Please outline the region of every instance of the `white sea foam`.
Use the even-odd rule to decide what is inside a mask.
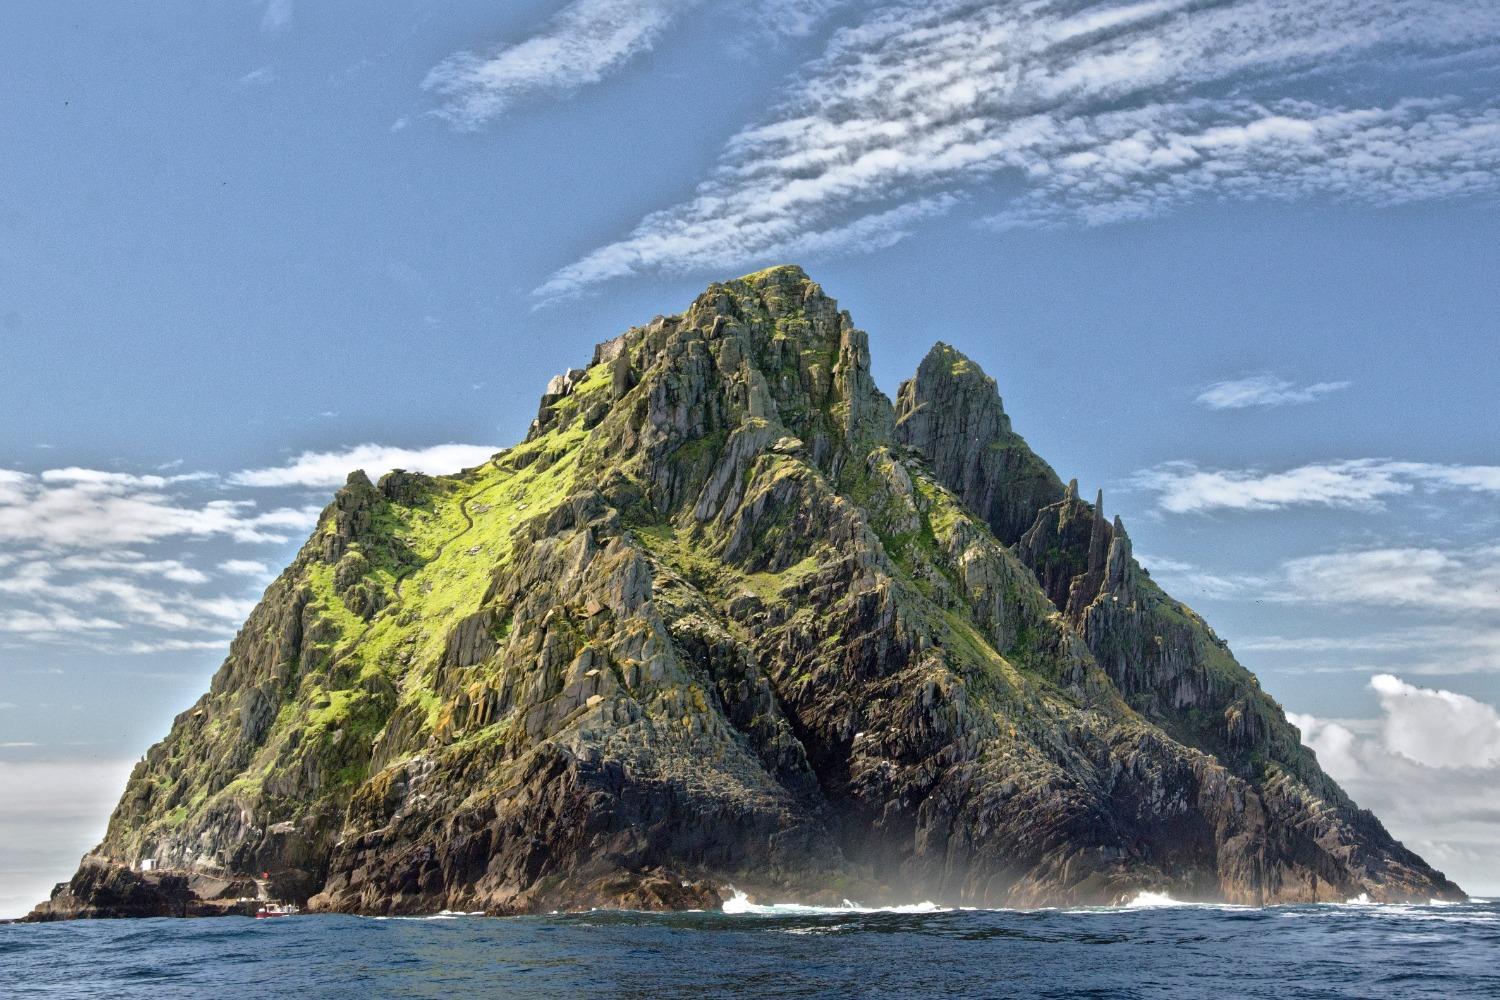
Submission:
[[[912,914],[944,912],[948,909],[929,901],[912,904],[882,907],[867,907],[846,899],[838,906],[821,906],[793,903],[759,904],[751,901],[745,892],[731,887],[732,896],[723,903],[722,912],[729,914],[796,916],[825,915],[859,913],[905,913]]]
[[[1168,907],[1173,907],[1189,905],[1176,900],[1166,893],[1160,893],[1148,891],[1142,891],[1124,905],[1126,909],[1134,909]]]
[[[1167,893],[1141,890],[1133,897],[1120,904],[1112,906],[1088,906],[1065,908],[1061,912],[1074,915],[1103,914],[1116,914],[1133,910],[1178,908],[1187,909],[1220,910],[1241,910],[1254,908],[1247,905],[1221,902],[1178,901]]]

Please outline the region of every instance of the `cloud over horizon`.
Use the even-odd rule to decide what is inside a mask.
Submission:
[[[1372,677],[1370,687],[1378,696],[1382,716],[1376,720],[1333,720],[1291,712],[1286,717],[1301,730],[1303,742],[1317,753],[1320,765],[1363,807],[1375,811],[1395,834],[1470,891],[1496,891],[1500,886],[1490,863],[1495,815],[1494,790],[1500,780],[1500,714],[1489,704],[1451,691],[1414,686],[1389,673]]]

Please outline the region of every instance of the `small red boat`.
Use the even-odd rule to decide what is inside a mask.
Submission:
[[[297,905],[288,903],[266,902],[260,906],[255,915],[257,919],[298,915],[301,911]]]

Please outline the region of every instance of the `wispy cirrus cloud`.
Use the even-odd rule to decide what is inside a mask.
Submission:
[[[1286,588],[1294,599],[1393,608],[1410,608],[1451,612],[1500,612],[1500,545],[1448,550],[1429,546],[1415,546],[1363,549],[1293,558],[1282,565]]]
[[[541,31],[515,43],[503,45],[486,54],[460,51],[430,70],[422,85],[443,99],[439,113],[457,127],[472,130],[523,102],[540,98],[564,96],[600,80],[649,50],[682,13],[700,4],[701,0],[573,0],[553,17]]]
[[[565,97],[598,83],[649,53],[686,14],[705,5],[703,0],[572,0],[535,32],[519,40],[499,45],[485,52],[463,51],[449,56],[428,73],[421,86],[441,99],[436,113],[461,130],[474,130],[529,102]],[[756,36],[804,37],[812,32],[848,0],[756,0],[739,10],[737,33],[746,36],[746,27]]]
[[[1256,573],[1213,573],[1183,561],[1142,557],[1149,569],[1174,586],[1211,599],[1249,599],[1427,611],[1469,616],[1465,632],[1431,627],[1403,633],[1401,639],[1389,634],[1361,637],[1354,640],[1261,640],[1261,650],[1366,651],[1401,648],[1401,643],[1440,645],[1470,645],[1500,671],[1500,620],[1491,620],[1500,609],[1500,543],[1466,546],[1376,546],[1293,557],[1280,562],[1274,569]]]
[[[239,86],[248,88],[267,85],[275,81],[276,73],[272,66],[267,65],[256,68],[242,75],[237,81]]]
[[[1378,510],[1387,499],[1417,492],[1447,490],[1500,494],[1500,466],[1406,462],[1381,459],[1359,459],[1312,463],[1281,471],[1250,469],[1208,469],[1186,461],[1168,462],[1134,475],[1131,485],[1156,494],[1159,508],[1170,513],[1200,513],[1218,510],[1239,511],[1266,511],[1297,507],[1320,507]]]
[[[1280,657],[1335,657],[1342,661],[1344,670],[1373,674],[1398,669],[1404,674],[1452,676],[1500,672],[1500,620],[1474,619],[1462,622],[1420,625],[1374,632],[1364,631],[1354,635],[1254,636],[1237,640],[1235,650],[1245,653],[1264,653]]]
[[[644,273],[719,269],[788,256],[795,248],[871,219],[884,246],[909,234],[916,219],[891,215],[900,206],[987,189],[1008,197],[1009,206],[987,218],[997,228],[1108,222],[1151,215],[1193,198],[1291,198],[1317,194],[1387,203],[1495,191],[1500,163],[1500,108],[1476,98],[1412,99],[1344,106],[1293,99],[1288,81],[1314,70],[1332,74],[1402,52],[1438,56],[1472,51],[1500,37],[1500,8],[1463,0],[1241,0],[1216,3],[1176,0],[1089,4],[1068,0],[1004,3],[940,0],[879,5],[859,23],[835,33],[822,57],[803,69],[778,111],[730,139],[714,172],[688,201],[647,216],[628,235],[555,272],[537,291],[543,299],[566,296],[604,281]],[[829,250],[858,249],[856,241],[834,239]]]
[[[1200,392],[1195,401],[1213,410],[1232,410],[1259,407],[1274,407],[1310,403],[1328,394],[1348,388],[1353,383],[1346,381],[1317,382],[1301,385],[1272,375],[1259,375],[1238,379],[1215,382]]]
[[[1153,217],[1195,200],[1289,201],[1320,196],[1380,206],[1492,193],[1500,187],[1500,105],[1471,106],[1451,98],[1400,100],[1389,106],[1333,106],[1298,100],[1271,101],[1216,100],[1157,105],[1095,117],[1089,128],[1031,174],[1029,191],[1008,208],[985,221],[998,229],[1078,223],[1098,225]]]

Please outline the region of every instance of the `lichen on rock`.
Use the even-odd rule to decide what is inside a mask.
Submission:
[[[1134,560],[1124,525],[1065,485],[1012,429],[993,381],[954,348],[938,344],[892,403],[874,386],[866,335],[797,267],[780,267],[712,286],[683,313],[631,329],[548,386],[525,442],[453,477],[351,475],[302,550],[249,617],[208,691],[134,769],[102,845],[38,917],[124,913],[108,900],[135,892],[132,912],[192,912],[177,881],[126,877],[146,858],[168,875],[229,880],[267,871],[274,892],[321,910],[392,913],[458,909],[513,913],[596,906],[675,909],[718,905],[726,885],[810,901],[931,899],[976,906],[1113,902],[1144,889],[1232,902],[1458,898],[1462,892],[1393,839],[1324,774],[1276,704],[1196,613],[1164,594]]]

